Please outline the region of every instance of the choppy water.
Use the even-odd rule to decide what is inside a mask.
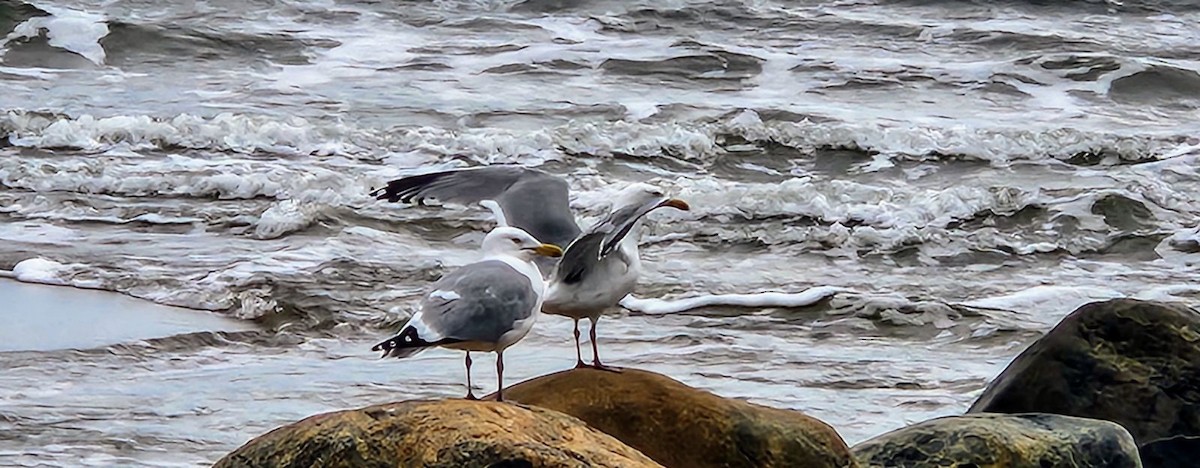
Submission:
[[[622,311],[601,322],[602,350],[611,364],[653,369],[721,394],[803,411],[832,423],[850,443],[927,417],[959,412],[1022,347],[1083,301],[1122,295],[1197,302],[1200,256],[1200,9],[1189,2],[729,1],[102,1],[0,2],[0,256],[0,269],[37,257],[63,264],[24,278],[95,288],[258,322],[263,331],[185,335],[94,349],[0,353],[0,465],[187,466],[208,464],[257,433],[315,412],[416,397],[458,396],[463,393],[460,354],[438,351],[407,362],[379,361],[367,349],[401,322],[431,279],[471,259],[490,217],[480,209],[420,209],[376,202],[365,194],[390,178],[420,170],[484,163],[529,163],[569,177],[582,218],[595,220],[624,181],[652,181],[690,202],[692,212],[656,212],[645,236],[642,298],[684,298],[702,294],[844,288],[831,299],[805,308],[709,308],[663,315]],[[570,321],[545,316],[530,337],[507,353],[509,382],[571,366]],[[493,389],[489,358],[480,358],[475,381]]]

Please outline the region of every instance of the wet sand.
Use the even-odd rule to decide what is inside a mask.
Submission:
[[[161,305],[108,292],[84,290],[74,288],[24,283],[0,279],[0,319],[5,325],[0,328],[0,352],[15,351],[46,351],[64,349],[87,349],[139,340],[167,337],[187,333],[206,331],[238,331],[255,329],[253,324],[195,310]]]

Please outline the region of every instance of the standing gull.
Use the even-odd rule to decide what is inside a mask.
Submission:
[[[647,184],[637,183],[627,187],[620,192],[609,214],[587,230],[570,244],[551,275],[546,298],[542,308],[544,312],[574,318],[574,335],[577,351],[577,368],[584,367],[579,344],[579,319],[588,318],[590,322],[589,335],[593,350],[593,368],[607,369],[600,361],[597,344],[596,323],[604,311],[616,305],[634,290],[641,270],[638,246],[643,216],[658,208],[665,206],[687,211],[690,207],[681,200],[666,197],[660,190]]]
[[[593,367],[605,368],[599,359],[596,341],[596,321],[605,310],[614,306],[634,290],[640,271],[638,244],[643,217],[655,209],[666,206],[688,211],[686,202],[665,196],[661,190],[647,184],[637,183],[622,189],[608,215],[585,231],[580,229],[569,209],[569,189],[565,180],[536,169],[508,165],[452,170],[406,177],[394,180],[370,194],[381,200],[423,203],[427,199],[463,204],[478,203],[492,211],[499,225],[518,227],[549,243],[566,248],[562,259],[556,266],[551,260],[539,263],[543,275],[548,277],[548,291],[542,310],[547,313],[569,317],[575,320],[574,333],[577,351],[577,367],[584,367],[579,342],[579,319],[588,318],[591,323],[590,337],[593,349]]]
[[[503,382],[503,351],[529,333],[543,302],[544,284],[533,258],[540,256],[560,257],[563,252],[558,246],[542,243],[523,230],[511,227],[498,227],[485,236],[482,245],[484,257],[481,261],[464,266],[444,276],[433,285],[433,290],[424,297],[419,311],[411,317],[398,334],[374,346],[371,350],[384,352],[382,357],[407,357],[431,347],[437,346],[466,351],[467,399],[474,399],[470,377],[471,351],[497,352],[498,400],[502,400]]]

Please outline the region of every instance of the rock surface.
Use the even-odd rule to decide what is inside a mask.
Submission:
[[[539,408],[527,408],[508,403],[445,400],[441,401],[409,401],[316,415],[272,431],[255,439],[218,461],[215,467],[424,467],[428,468],[487,467],[660,467],[637,451],[569,416]]]
[[[855,446],[853,452],[861,467],[907,468],[951,466],[985,468],[1095,467],[1116,468],[1135,468],[1141,466],[1136,446],[1130,434],[1118,424],[1106,421],[1047,414],[1002,415],[998,414],[974,414],[934,419],[878,436]]]
[[[1193,468],[1200,463],[1200,437],[1192,436],[1178,436],[1170,438],[1161,439],[1142,445],[1139,450],[1144,468]]]
[[[1053,329],[1018,356],[998,378],[990,384],[969,412],[1013,413],[1042,412],[1107,420],[1120,423],[1141,443],[1177,435],[1200,435],[1200,314],[1183,306],[1126,299],[1117,299],[1084,305],[1069,315]]]
[[[505,389],[505,399],[542,407],[572,415],[635,448],[665,466],[683,468],[724,467],[838,467],[855,466],[844,440],[829,425],[798,412],[765,407],[737,400],[723,398],[708,392],[692,388],[662,375],[633,369],[624,369],[617,373],[584,368],[566,371],[533,379]]]

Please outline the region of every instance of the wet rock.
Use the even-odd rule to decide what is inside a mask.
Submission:
[[[316,415],[280,428],[254,439],[217,462],[216,468],[249,467],[355,467],[368,466],[446,468],[469,467],[653,467],[660,466],[633,449],[569,416],[539,408],[529,408],[507,403],[446,400],[442,401],[409,401]]]
[[[505,398],[569,414],[639,450],[664,466],[684,468],[723,467],[838,467],[855,466],[844,441],[829,425],[798,412],[765,407],[737,400],[723,398],[708,392],[692,388],[662,375],[633,369],[624,369],[619,373],[586,369],[575,369],[545,376],[521,383],[505,389]]]
[[[1018,356],[998,378],[990,384],[968,412],[1016,413],[1043,412],[1115,421],[1124,426],[1139,443],[1177,435],[1200,435],[1200,314],[1184,306],[1127,299],[1116,299],[1084,305],[1069,315],[1053,329]]]
[[[16,26],[32,18],[42,16],[50,16],[47,12],[27,3],[14,0],[0,0],[0,36],[7,36],[14,30]]]
[[[856,445],[852,451],[862,467],[914,468],[951,466],[985,468],[1092,467],[1119,468],[1141,466],[1133,439],[1125,429],[1113,422],[1048,414],[973,414],[934,419],[881,435]]]
[[[1147,468],[1194,468],[1200,461],[1200,436],[1177,436],[1171,438],[1161,439],[1142,445],[1139,449],[1143,466]]]
[[[1103,216],[1106,224],[1116,229],[1124,231],[1131,231],[1148,228],[1154,219],[1153,213],[1140,201],[1116,194],[1107,194],[1095,202],[1091,208],[1092,213]]]
[[[660,60],[642,60],[608,59],[600,64],[600,68],[607,72],[626,75],[639,76],[653,75],[674,78],[684,77],[690,79],[748,79],[762,73],[763,59],[753,56],[724,51],[708,51],[699,55],[689,55]]]

